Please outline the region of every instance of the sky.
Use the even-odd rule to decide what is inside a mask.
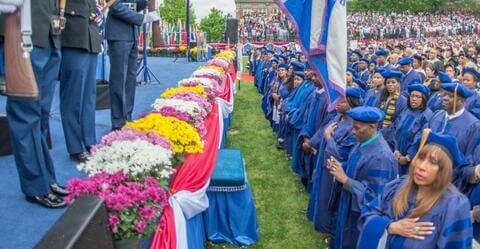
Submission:
[[[222,11],[226,14],[229,13],[233,16],[235,16],[235,4],[234,0],[190,0],[196,15],[198,19],[197,22],[199,22],[203,17],[207,16],[211,8],[215,7],[216,8]],[[164,2],[161,0],[157,0],[158,4]]]

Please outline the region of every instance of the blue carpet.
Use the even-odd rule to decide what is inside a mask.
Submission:
[[[66,209],[58,210],[45,209],[40,206],[26,202],[20,189],[18,177],[13,156],[5,156],[0,158],[0,248],[16,249],[31,248],[37,243]],[[175,86],[179,80],[189,77],[195,68],[204,63],[186,63],[184,59],[174,62],[172,58],[149,58],[149,67],[161,81],[160,85],[155,83],[137,88],[134,113],[134,117],[151,110],[150,104],[167,88]],[[60,184],[65,184],[71,177],[85,177],[83,173],[76,170],[75,164],[68,158],[59,111],[58,87],[52,106],[52,112],[50,120],[50,128],[52,135],[53,148],[51,152],[55,165],[57,177]],[[96,111],[96,130],[98,139],[110,130],[110,110]],[[5,115],[5,97],[0,97],[0,115]]]

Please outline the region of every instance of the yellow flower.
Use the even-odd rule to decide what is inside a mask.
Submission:
[[[179,45],[179,51],[181,52],[185,52],[187,47],[185,45],[181,45],[180,47]]]
[[[180,87],[170,88],[164,91],[164,92],[161,96],[161,98],[167,99],[169,97],[178,93],[185,92],[194,92],[199,94],[206,98],[207,98],[207,94],[204,89],[201,85],[196,85],[198,86],[190,87]]]
[[[207,69],[211,69],[216,71],[223,75],[225,75],[225,72],[223,68],[217,66],[211,65],[207,66],[202,66],[197,69],[198,70]]]
[[[186,122],[173,117],[166,117],[156,113],[152,113],[143,118],[126,124],[124,128],[132,128],[141,131],[151,131],[155,132],[169,140],[175,153],[198,153],[203,152],[204,145],[198,132],[195,128]]]

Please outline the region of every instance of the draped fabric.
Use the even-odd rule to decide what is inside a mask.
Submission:
[[[193,154],[186,154],[185,161],[177,170],[171,180],[169,194],[170,194],[169,203],[170,205],[165,208],[156,231],[150,248],[155,249],[165,249],[188,248],[186,220],[191,218],[207,209],[209,204],[206,192],[210,178],[214,169],[223,132],[222,116],[225,116],[224,110],[229,110],[227,117],[233,110],[233,87],[236,74],[234,67],[230,67],[229,71],[222,84],[223,90],[212,110],[204,121],[208,131],[205,141],[205,147],[203,153]]]

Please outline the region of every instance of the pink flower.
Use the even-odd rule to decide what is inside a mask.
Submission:
[[[118,233],[118,227],[117,227],[120,223],[120,221],[118,217],[114,215],[109,215],[108,219],[109,225],[113,233]]]
[[[134,129],[123,129],[121,130],[112,132],[102,137],[101,143],[93,147],[92,150],[93,153],[99,149],[103,147],[110,146],[113,142],[118,141],[132,141],[138,139],[144,140],[153,144],[161,146],[167,149],[171,149],[171,145],[167,139],[153,132],[148,132],[138,131]]]
[[[135,224],[134,225],[134,230],[139,233],[143,233],[147,226],[147,223],[144,221],[142,220],[140,221]]]
[[[150,206],[145,206],[139,213],[141,218],[145,219],[146,220],[150,220],[154,218],[156,210],[154,207]]]

